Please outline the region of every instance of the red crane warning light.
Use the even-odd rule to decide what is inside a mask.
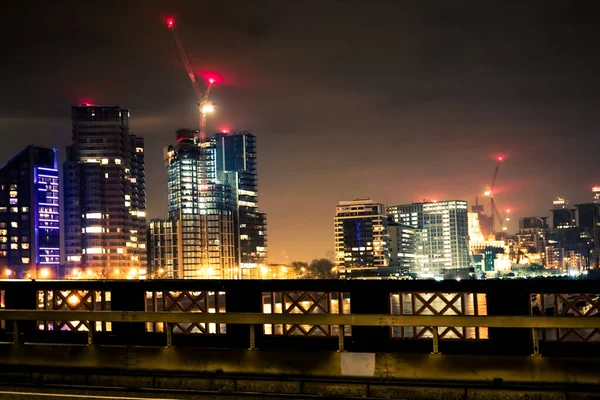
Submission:
[[[175,22],[173,17],[167,17],[165,20],[166,23],[168,28],[170,29],[174,27],[174,22]]]

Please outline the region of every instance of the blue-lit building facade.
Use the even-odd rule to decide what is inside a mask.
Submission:
[[[56,150],[30,145],[12,157],[0,170],[0,265],[2,278],[44,279],[61,277],[60,262],[59,178],[57,164]]]

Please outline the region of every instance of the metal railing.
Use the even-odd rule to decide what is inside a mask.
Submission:
[[[257,325],[274,324],[297,325],[332,325],[339,326],[339,344],[338,351],[344,351],[344,326],[353,326],[404,327],[422,326],[431,328],[434,333],[432,342],[433,346],[433,354],[439,353],[439,345],[438,328],[452,326],[456,327],[515,328],[526,328],[532,330],[533,346],[533,355],[539,355],[538,330],[544,328],[563,329],[600,329],[600,319],[579,317],[517,316],[453,316],[421,315],[417,316],[373,314],[273,314],[251,313],[195,313],[173,312],[119,311],[88,311],[22,310],[0,309],[0,319],[13,322],[14,344],[22,344],[19,326],[20,321],[53,320],[73,320],[91,322],[132,323],[137,322],[166,324],[166,347],[172,346],[172,324],[190,323],[195,324],[219,324],[248,325],[251,333],[249,348],[256,349],[255,329]],[[88,329],[88,345],[94,345],[94,329]]]

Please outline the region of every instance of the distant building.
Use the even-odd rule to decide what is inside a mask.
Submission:
[[[29,145],[11,158],[0,170],[0,273],[2,278],[44,279],[49,278],[60,278],[59,266],[60,262],[59,184],[56,150]]]
[[[553,215],[553,228],[558,229],[563,229],[572,227],[576,226],[576,217],[575,213],[576,209],[570,206],[570,202],[560,197],[553,201],[553,208],[551,211]]]
[[[176,132],[177,144],[165,148],[164,155],[167,170],[169,219],[165,220],[155,220],[150,225],[149,243],[160,248],[149,251],[152,276],[161,275],[160,269],[166,269],[168,277],[178,278],[229,279],[238,277],[234,239],[235,231],[235,205],[231,187],[216,181],[216,149],[214,141],[197,142],[197,134],[195,130],[181,129]]]
[[[600,263],[600,203],[587,203],[585,204],[578,204],[576,205],[578,212],[578,224],[580,228],[584,228],[589,232],[592,245],[589,257],[589,263],[588,267],[594,269],[600,269]]]
[[[217,133],[214,138],[216,149],[216,162],[217,180],[229,184],[232,188],[236,210],[236,233],[235,248],[242,278],[259,278],[260,266],[267,263],[267,233],[266,214],[260,211],[258,207],[258,182],[256,148],[256,137],[249,131],[237,133]]]
[[[597,204],[600,204],[600,186],[596,187],[594,187],[592,188],[593,198],[593,202]]]
[[[468,219],[468,209],[467,202],[462,200],[449,200],[445,201],[429,202],[393,206],[388,208],[388,212],[395,222],[411,226],[416,229],[416,252],[417,264],[413,272],[422,277],[429,277],[440,278],[451,271],[455,275],[458,270],[468,271],[470,264],[469,254]]]
[[[547,226],[546,217],[524,217],[519,222],[519,233],[517,234],[518,242],[518,249],[517,260],[522,264],[530,263],[543,265],[545,261],[546,251],[548,224]]]
[[[67,149],[67,159],[64,165],[64,217],[67,278],[137,278],[146,276],[146,202],[143,139],[129,133],[129,111],[115,106],[99,106],[83,105],[72,108],[73,142]]]
[[[148,232],[148,267],[151,278],[181,278],[179,267],[179,255],[178,246],[179,242],[177,234],[177,221],[156,219],[150,221]]]
[[[334,224],[336,257],[336,264],[341,278],[379,278],[382,271],[387,278],[390,259],[389,240],[387,228],[388,220],[384,206],[369,199],[359,199],[351,201],[342,201],[337,204]]]
[[[392,276],[403,276],[408,274],[415,269],[416,263],[415,228],[407,225],[400,224],[393,222],[388,222],[387,228],[389,239],[390,256],[389,273]]]
[[[556,247],[551,245],[546,247],[545,252],[545,257],[546,269],[551,269],[561,271],[565,270],[565,259],[564,248],[560,247]]]

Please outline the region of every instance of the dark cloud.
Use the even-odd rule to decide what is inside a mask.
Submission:
[[[269,244],[273,261],[316,258],[333,247],[332,217],[337,200],[368,196],[389,204],[437,198],[463,198],[471,201],[484,190],[494,169],[493,154],[503,153],[511,155],[500,171],[498,202],[520,214],[547,214],[552,198],[558,194],[576,201],[588,201],[592,184],[600,184],[598,148],[600,144],[598,112],[600,55],[597,50],[600,3],[564,1],[493,2],[469,1],[318,1],[296,2],[268,1],[106,1],[98,3],[65,0],[56,2],[34,1],[5,7],[0,35],[4,56],[0,78],[0,160],[31,142],[63,148],[70,141],[69,106],[83,100],[117,104],[131,109],[133,129],[147,138],[149,213],[150,217],[166,215],[166,187],[161,148],[172,142],[175,128],[195,125],[195,100],[171,37],[161,20],[167,15],[176,15],[179,33],[195,70],[216,70],[226,79],[212,93],[219,110],[209,121],[211,128],[252,129],[258,135],[261,206],[269,215]]]

